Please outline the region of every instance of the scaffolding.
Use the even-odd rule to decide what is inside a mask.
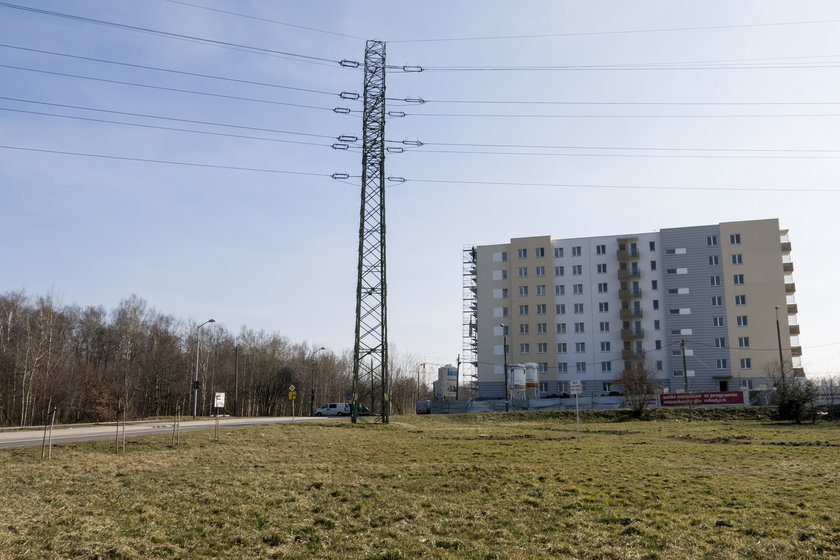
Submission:
[[[471,397],[476,397],[478,390],[478,353],[477,310],[477,276],[476,247],[468,246],[463,249],[462,257],[463,275],[462,284],[463,300],[462,323],[462,355],[460,364],[461,370],[461,378],[467,387]]]

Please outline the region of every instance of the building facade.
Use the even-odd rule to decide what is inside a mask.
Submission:
[[[540,397],[568,394],[570,380],[582,381],[585,394],[602,395],[622,392],[620,380],[627,369],[644,368],[655,373],[665,392],[695,392],[769,389],[783,362],[785,374],[803,376],[789,239],[776,218],[667,229],[652,233],[552,240],[549,236],[510,239],[509,243],[467,248],[464,261],[464,323],[465,355],[472,358],[479,398],[504,398],[505,364],[537,363]]]

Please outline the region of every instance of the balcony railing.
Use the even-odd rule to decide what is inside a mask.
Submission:
[[[622,329],[621,334],[622,340],[632,340],[642,338],[644,337],[644,333],[643,329]]]
[[[642,298],[642,289],[636,289],[632,290],[628,289],[623,289],[619,291],[619,299],[624,300],[637,299]]]
[[[636,279],[641,277],[641,274],[639,270],[634,271],[629,269],[620,269],[618,273],[619,280],[624,281],[632,279]]]
[[[620,319],[625,320],[641,319],[643,315],[642,310],[638,309],[634,310],[635,309],[620,309]]]
[[[791,282],[787,283],[785,283],[785,291],[787,294],[791,294],[796,292],[796,288],[795,283]]]
[[[790,325],[789,328],[791,337],[792,336],[798,336],[800,333],[800,329],[799,325]]]
[[[801,357],[802,355],[802,347],[800,346],[792,346],[791,349],[791,355],[794,357]]]
[[[795,304],[788,304],[787,307],[787,311],[788,315],[794,315],[798,313],[798,305],[794,303]]]

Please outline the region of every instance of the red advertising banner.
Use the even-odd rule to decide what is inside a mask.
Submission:
[[[725,392],[682,393],[674,393],[660,394],[659,397],[660,406],[687,406],[720,405],[731,405],[744,404],[744,396],[742,392],[736,391],[727,391]]]

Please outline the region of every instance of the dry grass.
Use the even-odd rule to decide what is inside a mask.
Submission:
[[[389,425],[299,424],[226,431],[219,443],[212,441],[212,431],[185,435],[187,444],[171,448],[167,437],[135,439],[125,455],[115,455],[109,442],[63,445],[54,449],[52,462],[39,462],[40,449],[0,450],[3,478],[0,505],[0,558],[362,558],[366,559],[439,558],[735,559],[840,559],[840,427],[836,424],[793,426],[751,420],[690,422],[670,421],[584,424],[583,440],[576,441],[574,423],[536,414],[514,423],[502,416],[397,418]]]

